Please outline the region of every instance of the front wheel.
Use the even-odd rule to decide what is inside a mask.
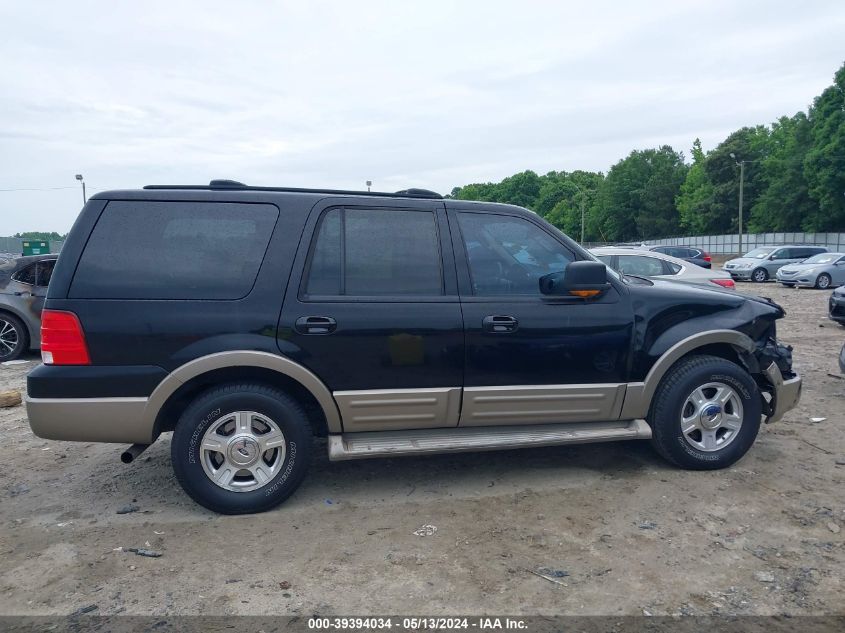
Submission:
[[[308,468],[313,434],[305,412],[297,401],[276,388],[257,384],[238,384],[218,387],[201,395],[185,410],[176,426],[171,444],[171,459],[177,479],[190,497],[207,508],[223,514],[237,514],[261,512],[275,507],[294,492],[302,480]]]
[[[662,380],[653,400],[649,421],[653,432],[652,442],[658,453],[672,463],[683,468],[697,470],[708,470],[728,467],[743,457],[753,443],[758,433],[762,410],[759,390],[751,376],[739,366],[722,358],[704,355],[688,357],[677,362]]]
[[[821,273],[818,277],[815,284],[816,288],[826,290],[831,286],[832,281],[830,275],[826,273]]]
[[[758,283],[762,283],[767,281],[769,277],[767,270],[764,268],[756,268],[752,273],[751,278],[754,282]]]

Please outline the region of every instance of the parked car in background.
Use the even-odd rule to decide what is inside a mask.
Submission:
[[[835,289],[832,293],[829,299],[829,318],[832,320],[837,322],[842,325],[845,325],[845,286],[842,286]]]
[[[644,248],[648,250],[662,253],[694,264],[703,268],[710,269],[712,265],[712,259],[710,254],[703,250],[694,247],[682,246],[672,246],[658,245],[656,246],[645,246]]]
[[[715,285],[729,289],[735,289],[735,284],[730,274],[723,271],[714,271],[703,268],[684,260],[673,257],[654,250],[628,249],[617,247],[602,247],[590,250],[596,257],[614,270],[627,274],[656,279],[663,279],[682,283],[693,284]]]
[[[40,319],[49,283],[57,256],[54,254],[22,257],[0,257],[0,363],[15,359],[28,349],[38,349],[40,345]]]
[[[777,281],[786,286],[817,288],[826,290],[830,288],[845,284],[845,253],[822,253],[813,256],[799,263],[786,265],[779,269],[776,275]]]
[[[724,268],[735,280],[749,280],[760,283],[773,279],[780,268],[788,264],[796,263],[818,254],[828,252],[828,248],[817,246],[793,245],[782,245],[780,246],[766,246],[753,249],[741,257],[730,260],[725,263]]]

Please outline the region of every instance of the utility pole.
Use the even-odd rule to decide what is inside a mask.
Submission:
[[[585,237],[585,197],[582,191],[581,200],[581,236],[580,243],[583,245]]]
[[[574,183],[570,182],[571,185],[576,188],[580,195],[581,199],[581,232],[580,243],[583,245],[585,237],[585,193],[583,189]]]
[[[83,204],[84,206],[87,202],[86,191],[86,188],[84,180],[82,175],[80,174],[76,174],[75,178],[80,182],[82,186]]]
[[[739,202],[738,213],[738,256],[742,257],[743,223],[743,200],[744,178],[744,166],[747,161],[737,161],[734,153],[730,153],[730,156],[740,168]]]

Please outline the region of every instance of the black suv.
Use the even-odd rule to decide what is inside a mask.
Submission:
[[[122,456],[129,462],[164,432],[173,431],[170,454],[178,480],[194,500],[221,513],[240,513],[267,510],[292,494],[304,476],[317,434],[326,436],[330,460],[649,438],[662,456],[682,468],[711,469],[733,465],[752,445],[762,419],[776,421],[799,400],[801,380],[792,370],[790,349],[776,342],[775,323],[785,313],[774,303],[729,292],[618,275],[532,212],[509,205],[450,200],[421,189],[392,194],[251,187],[230,181],[214,181],[208,186],[149,186],[142,190],[101,192],[89,200],[75,223],[54,270],[43,315],[42,364],[29,374],[27,408],[33,432],[47,439],[134,443]]]

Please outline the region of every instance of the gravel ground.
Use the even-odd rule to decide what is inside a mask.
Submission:
[[[192,503],[177,485],[169,464],[169,437],[163,437],[131,466],[119,463],[119,446],[43,441],[30,433],[22,406],[0,411],[0,614],[67,614],[86,607],[99,614],[372,614],[377,613],[452,614],[820,614],[843,613],[845,562],[845,432],[845,381],[838,376],[837,357],[845,330],[826,319],[827,292],[745,284],[739,290],[767,295],[785,306],[788,315],[779,325],[780,338],[795,346],[796,366],[806,380],[801,404],[780,423],[763,428],[752,451],[732,469],[708,473],[672,469],[651,451],[648,441],[461,455],[329,463],[322,445],[303,487],[281,508],[259,516],[219,517]],[[25,389],[25,373],[39,361],[32,355],[27,365],[0,367],[0,389]],[[154,559],[129,552],[128,548],[146,548],[162,554]],[[427,523],[438,527],[434,535],[421,537],[413,532]]]

